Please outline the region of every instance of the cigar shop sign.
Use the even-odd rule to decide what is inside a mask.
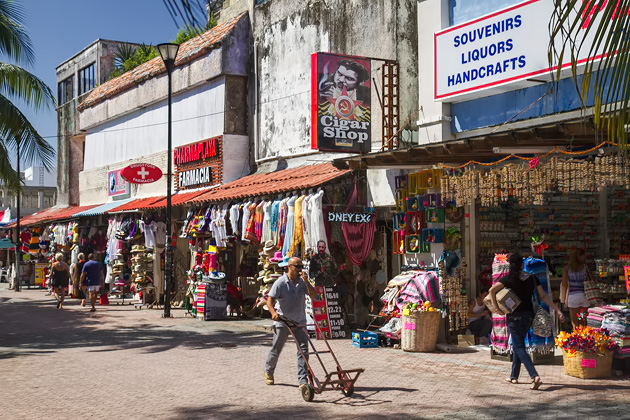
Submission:
[[[328,212],[328,222],[336,222],[359,223],[369,223],[373,215],[370,213],[357,213],[335,212]]]
[[[222,176],[222,136],[218,136],[175,148],[173,157],[176,169],[175,175],[177,180],[176,189],[181,190],[190,189],[213,185],[221,182]]]

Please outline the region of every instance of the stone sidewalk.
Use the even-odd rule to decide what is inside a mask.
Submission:
[[[389,348],[356,349],[347,340],[330,342],[340,362],[346,368],[366,368],[356,384],[355,394],[349,399],[336,391],[316,395],[313,403],[304,402],[296,387],[295,347],[289,342],[282,355],[276,373],[276,386],[266,386],[263,381],[263,366],[271,341],[271,333],[265,328],[272,323],[268,320],[203,322],[184,316],[184,310],[174,309],[172,319],[163,319],[160,311],[111,304],[92,313],[70,299],[63,310],[56,310],[54,298],[40,290],[8,291],[3,284],[0,288],[0,372],[2,392],[0,399],[0,419],[144,419],[325,418],[512,419],[621,419],[630,416],[630,382],[627,376],[606,380],[582,380],[565,375],[561,364],[537,367],[544,383],[540,391],[530,391],[527,384],[511,385],[503,381],[510,371],[507,363],[490,359],[488,348],[468,349],[466,353],[407,353]],[[331,359],[326,357],[327,367],[331,367]]]

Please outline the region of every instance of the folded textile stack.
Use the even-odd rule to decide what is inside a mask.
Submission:
[[[602,328],[608,330],[611,336],[615,338],[619,347],[615,352],[615,358],[630,358],[630,308],[618,305],[611,305],[602,307],[606,312],[603,317]]]
[[[588,309],[587,322],[587,326],[594,328],[601,328],[604,316],[608,311],[602,307],[592,307]]]
[[[132,282],[140,283],[145,281],[147,272],[151,272],[153,269],[153,261],[152,254],[142,245],[134,245],[131,251],[132,255]]]

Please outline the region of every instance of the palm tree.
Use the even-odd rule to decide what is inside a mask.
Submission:
[[[630,38],[630,0],[555,0],[555,10],[550,23],[550,33],[549,62],[558,64],[557,77],[559,78],[563,64],[569,60],[573,78],[580,95],[583,110],[593,106],[594,122],[598,128],[606,131],[609,140],[618,142],[621,148],[626,149],[629,126],[630,86],[629,56]],[[590,58],[602,54],[601,60],[593,60],[586,62],[582,77],[578,72],[579,65],[577,58],[586,52]],[[593,42],[583,41],[590,36]]]
[[[19,174],[11,167],[9,151],[16,152],[19,146],[22,161],[28,163],[39,162],[47,169],[51,169],[54,165],[55,152],[53,148],[36,130],[15,104],[16,100],[37,110],[54,108],[55,100],[50,89],[43,81],[16,64],[1,61],[5,57],[17,63],[32,65],[34,61],[34,54],[29,37],[22,23],[24,17],[21,7],[13,0],[0,0],[0,181],[8,188],[15,191],[20,188]]]

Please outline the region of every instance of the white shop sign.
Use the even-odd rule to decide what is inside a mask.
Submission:
[[[549,24],[554,8],[554,0],[529,0],[462,24],[435,33],[434,40],[434,100],[445,101],[450,99],[463,100],[497,93],[493,88],[535,77],[547,75],[557,67],[550,68],[548,60]],[[592,30],[578,59],[582,64],[588,60],[588,53],[595,31]],[[511,86],[500,91],[519,88],[523,86]],[[565,63],[564,68],[569,67],[571,63]],[[602,58],[596,54],[595,59]]]

